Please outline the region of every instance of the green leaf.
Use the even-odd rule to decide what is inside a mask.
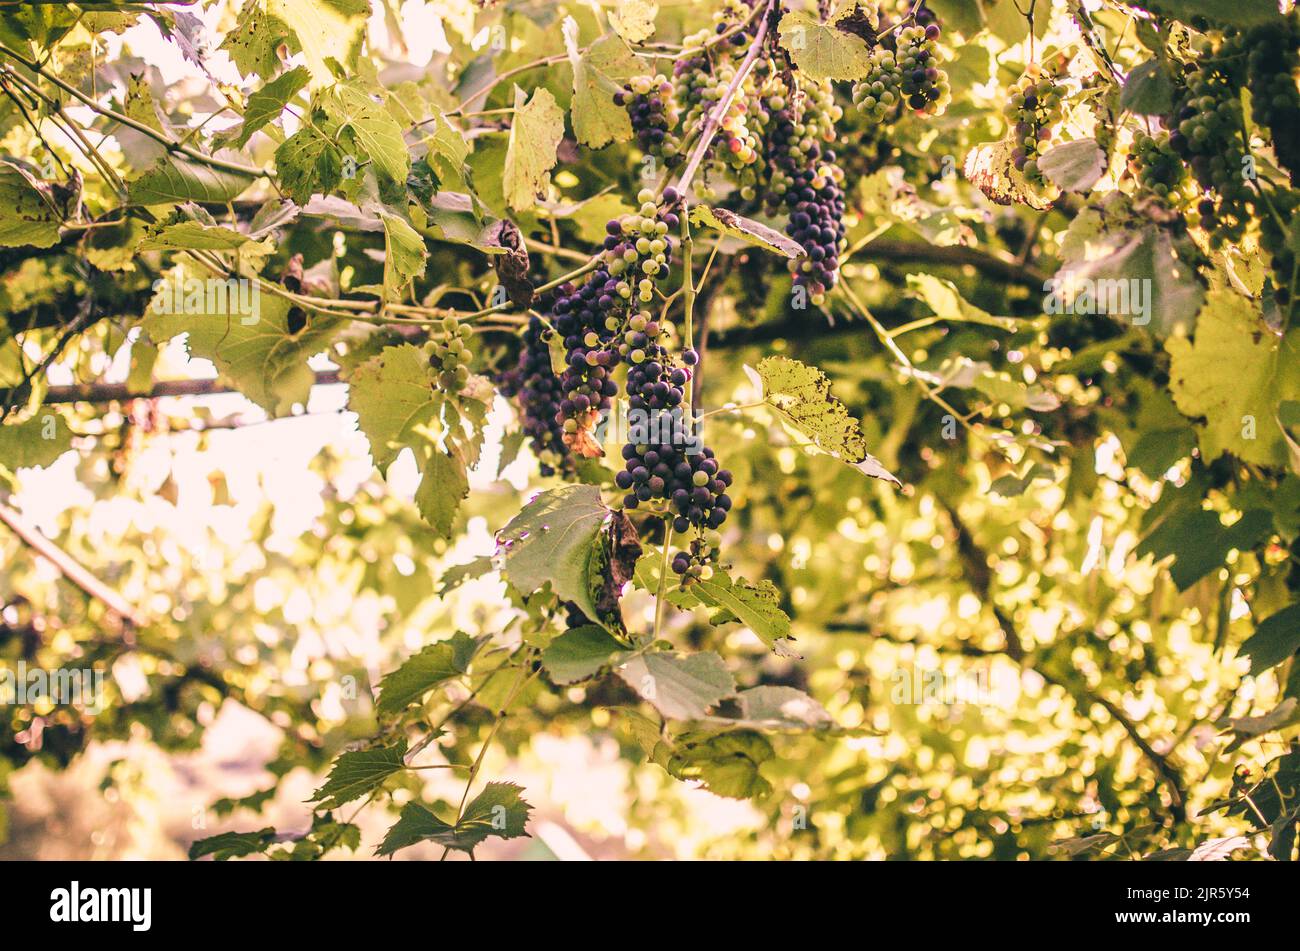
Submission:
[[[275,828],[269,827],[253,832],[229,832],[197,840],[190,845],[187,856],[191,860],[196,860],[211,854],[215,861],[223,861],[255,854],[261,854],[278,840]]]
[[[620,664],[629,654],[625,647],[598,625],[585,625],[567,631],[555,639],[542,653],[541,662],[552,682],[561,685],[567,685],[592,678],[604,668]]]
[[[482,638],[473,638],[462,632],[457,632],[453,637],[427,646],[409,658],[398,668],[383,678],[379,684],[380,693],[376,708],[380,716],[391,716],[401,713],[411,704],[420,700],[426,693],[444,683],[468,672],[470,662],[486,640]]]
[[[428,256],[423,237],[406,221],[399,216],[380,211],[380,217],[384,227],[385,239],[384,287],[386,299],[397,300],[414,279],[423,275]]]
[[[44,407],[39,412],[24,421],[0,424],[0,470],[5,469],[13,472],[20,468],[49,466],[71,448],[71,433],[63,416]]]
[[[59,242],[59,230],[64,220],[65,208],[51,183],[41,181],[16,162],[0,160],[0,247],[11,248],[21,247],[50,248]]]
[[[1228,452],[1249,464],[1285,466],[1288,459],[1286,437],[1277,419],[1277,407],[1285,401],[1300,398],[1300,328],[1294,328],[1282,340],[1265,325],[1256,304],[1224,288],[1210,292],[1197,318],[1195,338],[1173,337],[1165,343],[1171,358],[1169,386],[1177,407],[1188,417],[1206,420],[1196,428],[1201,449],[1207,463]]]
[[[423,841],[429,841],[447,848],[472,853],[475,848],[490,836],[505,839],[528,835],[526,827],[533,806],[521,798],[522,788],[512,783],[494,782],[486,785],[482,793],[466,806],[462,818],[454,825],[445,822],[423,803],[413,801],[404,808],[397,823],[391,828],[375,854],[386,855]]]
[[[774,408],[780,417],[794,429],[811,440],[818,448],[867,475],[901,485],[898,479],[886,470],[866,449],[866,441],[858,422],[850,416],[846,408],[830,393],[830,382],[820,370],[784,356],[767,357],[758,364],[757,371],[765,402]]]
[[[470,414],[478,400],[468,395],[457,396],[458,404],[436,391],[434,375],[424,351],[410,344],[389,347],[354,370],[349,379],[349,406],[358,416],[358,425],[369,441],[374,464],[385,472],[404,448],[411,448],[422,477],[414,498],[421,514],[442,537],[449,537],[459,504],[468,491],[467,467],[482,437],[482,425],[477,426],[472,437],[466,430],[464,418],[457,405]]]
[[[769,581],[764,580],[755,585],[741,579],[733,581],[726,572],[719,569],[708,579],[699,579],[687,589],[703,604],[722,610],[712,621],[717,624],[732,620],[738,621],[750,629],[769,647],[783,653],[793,653],[788,645],[792,622],[779,605],[779,592]]]
[[[356,156],[359,165],[367,160],[375,172],[381,199],[395,203],[405,203],[407,178],[410,168],[410,155],[404,140],[402,128],[383,105],[375,100],[358,84],[340,84],[333,87],[320,101],[320,106],[340,133],[349,129],[363,155]]]
[[[1187,259],[1188,248],[1159,225],[1120,221],[1113,227],[1108,224],[1095,234],[1086,234],[1090,221],[1086,211],[1072,222],[1062,247],[1062,257],[1067,263],[1044,289],[1050,292],[1046,308],[1049,314],[1070,312],[1107,314],[1120,323],[1146,327],[1157,335],[1164,336],[1194,327],[1204,296],[1204,288],[1193,265]]]
[[[244,0],[235,29],[228,34],[221,44],[220,49],[226,50],[242,75],[247,76],[255,74],[264,77],[272,76],[280,66],[277,48],[290,34],[290,29],[283,21],[266,13],[260,0]]]
[[[329,85],[336,78],[332,63],[342,67],[347,65],[364,29],[370,11],[368,0],[267,0],[267,11],[270,16],[290,26],[299,43],[315,86]]]
[[[1107,155],[1093,138],[1083,138],[1055,145],[1046,150],[1038,159],[1038,166],[1046,178],[1063,191],[1081,193],[1089,192],[1105,172],[1107,163]]]
[[[1176,558],[1169,572],[1179,590],[1185,590],[1211,572],[1221,568],[1232,550],[1247,551],[1266,540],[1272,531],[1272,515],[1264,509],[1251,509],[1230,527],[1223,527],[1217,512],[1196,508],[1172,514],[1144,539],[1135,550],[1139,558],[1151,553],[1157,561],[1172,555]]]
[[[1300,601],[1273,614],[1258,624],[1254,634],[1243,643],[1238,653],[1243,656],[1249,656],[1251,661],[1251,675],[1257,675],[1291,658],[1300,648]]]
[[[593,622],[600,618],[593,600],[595,562],[601,549],[600,533],[609,511],[601,500],[599,487],[575,484],[544,491],[531,501],[499,532],[498,545],[504,552],[504,574],[515,588],[525,595],[538,591],[548,584],[560,600],[574,602]]]
[[[403,738],[393,745],[342,753],[335,761],[325,782],[313,795],[310,801],[318,804],[320,809],[333,809],[371,794],[380,789],[387,780],[405,768],[404,758],[407,752],[407,741]]]
[[[823,706],[807,694],[795,688],[783,686],[760,686],[738,692],[737,699],[743,721],[766,727],[789,727],[794,726],[816,728],[832,725],[832,719]]]
[[[775,752],[768,738],[753,730],[733,730],[719,734],[686,734],[679,738],[667,767],[671,774],[684,781],[699,780],[708,791],[716,795],[736,799],[761,798],[771,793],[773,787],[760,773],[761,764],[775,757]]]
[[[48,184],[40,181],[19,165],[6,161],[0,161],[0,247],[31,246],[41,248],[51,247],[58,243],[63,216]]]
[[[130,203],[142,205],[168,204],[182,202],[211,203],[222,204],[232,201],[245,191],[254,180],[251,176],[213,167],[204,163],[167,155],[127,185]]]
[[[736,691],[734,679],[719,655],[712,652],[686,653],[667,651],[638,654],[616,669],[616,673],[644,699],[649,702],[667,719],[693,720],[704,717],[710,708],[722,700],[734,696]]]
[[[309,82],[311,73],[305,68],[300,66],[283,74],[250,95],[244,112],[242,124],[232,143],[236,148],[242,148],[252,135],[280,116],[286,106]]]
[[[527,102],[524,91],[515,86],[514,115],[509,136],[502,181],[505,200],[511,208],[522,211],[534,206],[538,194],[549,180],[549,173],[557,161],[557,150],[564,133],[564,114],[549,91],[539,86]]]
[[[303,126],[276,149],[275,158],[281,188],[298,205],[307,205],[315,194],[329,194],[339,187],[343,179],[343,153],[339,146],[314,126]]]
[[[241,281],[187,277],[181,268],[155,283],[156,292],[141,325],[152,340],[160,345],[185,332],[191,356],[212,360],[220,372],[239,392],[274,416],[288,411],[295,403],[305,407],[316,376],[308,364],[309,358],[327,348],[338,330],[338,321],[307,314],[296,331],[290,330],[291,304],[283,296],[260,293],[258,288]]]
[[[970,303],[964,299],[953,282],[927,274],[907,274],[906,279],[909,292],[927,305],[935,315],[945,320],[986,325],[1009,331],[1017,329],[1018,322],[1014,317],[994,316]]]
[[[465,461],[458,447],[452,446],[449,452],[440,452],[433,448],[428,452],[422,471],[422,478],[414,499],[421,515],[441,537],[450,538],[454,527],[454,521],[461,502],[469,495],[468,473]]]
[[[627,141],[632,135],[631,121],[626,109],[614,103],[613,97],[621,88],[621,82],[643,71],[639,58],[617,34],[608,34],[595,41],[584,54],[578,47],[578,25],[572,17],[566,17],[562,26],[567,53],[573,74],[572,123],[576,140],[590,148],[601,148],[610,143]]]
[[[1166,115],[1173,110],[1175,86],[1158,59],[1153,58],[1137,66],[1128,73],[1121,93],[1120,104],[1122,108],[1140,115]]]
[[[805,253],[801,245],[781,232],[762,223],[722,208],[711,208],[700,203],[691,210],[690,218],[693,225],[710,227],[732,237],[738,238],[749,244],[791,259],[798,258]]]
[[[839,29],[837,25],[856,10],[856,4],[844,4],[829,22],[824,23],[811,13],[800,11],[786,12],[778,26],[781,46],[788,52],[798,68],[814,80],[857,80],[866,77],[871,67],[870,51],[865,41],[859,36]]]
[[[138,246],[138,250],[184,250],[193,249],[219,251],[235,250],[252,240],[249,236],[226,226],[209,225],[198,221],[184,221],[164,226],[147,236]]]

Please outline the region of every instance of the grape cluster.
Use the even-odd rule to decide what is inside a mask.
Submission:
[[[1155,136],[1139,133],[1134,140],[1131,160],[1139,182],[1146,193],[1153,195],[1170,208],[1181,209],[1188,204],[1195,190],[1190,181],[1185,163],[1174,151],[1165,132]]]
[[[616,485],[628,493],[624,500],[626,508],[636,508],[643,502],[667,500],[675,514],[673,521],[674,532],[684,533],[692,529],[717,529],[725,522],[732,503],[726,491],[732,480],[731,472],[720,468],[711,448],[705,446],[698,453],[690,453],[685,446],[642,444],[627,444],[623,450],[625,468],[616,474]]]
[[[609,221],[599,265],[583,286],[561,285],[553,310],[555,328],[561,335],[566,354],[566,367],[560,378],[561,403],[556,417],[566,446],[580,457],[593,457],[603,454],[591,434],[618,389],[611,372],[625,357],[637,363],[638,353],[628,344],[623,327],[634,301],[640,306],[653,300],[656,277],[666,272],[671,248],[670,229],[680,224],[676,214],[656,204],[654,192],[647,189],[640,192],[641,212]],[[678,199],[671,188],[664,193],[669,206]]]
[[[765,198],[770,213],[783,208],[790,217],[785,231],[804,248],[805,255],[793,262],[794,286],[805,288],[813,305],[821,307],[827,290],[834,286],[838,276],[839,256],[845,246],[843,172],[836,163],[836,152],[824,146],[835,139],[834,125],[843,111],[835,104],[828,84],[821,84],[800,91],[795,103],[788,97],[767,103],[772,112],[769,161],[769,190]]]
[[[443,321],[432,324],[430,329],[432,333],[430,366],[438,372],[438,384],[444,391],[458,391],[469,382],[469,364],[472,359],[469,343],[473,336],[473,329],[467,324],[460,323],[454,318],[447,318]]]
[[[719,553],[717,548],[709,545],[703,538],[698,537],[691,540],[689,549],[677,552],[670,564],[673,572],[681,577],[681,585],[685,588],[698,581],[711,579],[714,572],[712,565],[717,559]]]
[[[1037,160],[1051,135],[1051,128],[1060,118],[1064,87],[1054,74],[1042,75],[1037,65],[1031,65],[1013,89],[1007,108],[1004,114],[1013,131],[1012,137],[1015,143],[1012,153],[1012,162],[1030,184],[1041,186],[1045,184],[1045,179],[1038,167]]]
[[[901,111],[903,74],[893,50],[883,47],[878,47],[870,53],[870,68],[865,78],[852,88],[853,103],[865,116],[877,123],[884,124],[895,120]]]
[[[1206,52],[1189,74],[1171,120],[1169,145],[1188,164],[1198,184],[1210,194],[1199,202],[1194,221],[1209,233],[1211,246],[1216,249],[1243,237],[1254,208],[1254,199],[1249,180],[1249,170],[1253,163],[1248,154],[1243,137],[1244,115],[1231,68],[1221,68],[1219,57]],[[1219,52],[1229,64],[1236,57],[1227,45]]]
[[[867,116],[878,123],[885,124],[897,119],[905,106],[922,115],[937,115],[943,112],[952,95],[946,72],[942,69],[937,43],[942,31],[928,10],[918,11],[918,23],[903,28],[895,34],[892,30],[884,30],[880,44],[871,52],[871,66],[867,76],[852,88],[853,103]],[[920,24],[920,11],[928,14],[927,23]]]
[[[1272,134],[1274,152],[1281,165],[1289,171],[1292,185],[1300,184],[1300,91],[1297,87],[1297,74],[1300,70],[1300,11],[1293,10],[1282,23],[1256,28],[1246,35],[1248,85],[1251,93],[1252,117],[1257,125],[1268,127]]]
[[[501,376],[500,385],[503,395],[512,398],[518,398],[522,415],[522,428],[539,460],[541,475],[550,476],[561,468],[568,457],[568,448],[564,442],[561,418],[561,383],[553,370],[547,338],[551,331],[539,316],[532,316],[525,330],[522,348],[516,365]]]
[[[661,73],[653,76],[637,76],[613,95],[614,103],[627,109],[634,135],[643,151],[661,156],[671,165],[680,160],[680,141],[673,132],[679,122],[679,112],[673,86]]]

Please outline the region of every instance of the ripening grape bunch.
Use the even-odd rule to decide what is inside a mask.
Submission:
[[[1044,73],[1033,63],[1013,88],[1004,116],[1012,130],[1012,163],[1030,185],[1045,186],[1046,181],[1038,166],[1038,160],[1050,141],[1053,127],[1061,118],[1061,108],[1065,93],[1065,88],[1059,77],[1051,72]]]

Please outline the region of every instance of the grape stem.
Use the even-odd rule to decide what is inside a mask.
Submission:
[[[742,61],[725,93],[708,115],[701,130],[700,138],[693,150],[686,166],[676,185],[678,192],[685,196],[692,180],[709,149],[715,132],[725,116],[745,79],[754,66],[767,34],[770,22],[770,16],[775,0],[768,0],[757,31],[744,60]]]

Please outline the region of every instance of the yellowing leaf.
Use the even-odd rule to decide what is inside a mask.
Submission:
[[[336,79],[330,67],[330,59],[341,65],[345,65],[369,14],[369,4],[364,0],[267,0],[267,14],[288,25],[297,37],[312,77],[312,88],[329,85]]]
[[[1171,337],[1165,345],[1171,355],[1170,386],[1176,406],[1188,417],[1204,417],[1205,424],[1197,427],[1199,443],[1207,462],[1227,452],[1248,463],[1283,466],[1288,462],[1285,436],[1277,420],[1278,406],[1284,401],[1300,398],[1300,329],[1293,329],[1282,339],[1265,324],[1255,304],[1230,290],[1218,289],[1210,292],[1196,322],[1195,338]]]
[[[525,103],[525,93],[515,86],[514,119],[511,126],[503,172],[503,191],[507,203],[516,210],[523,210],[534,206],[538,192],[546,185],[557,158],[557,150],[564,133],[564,114],[549,91],[539,87]]]
[[[638,58],[619,35],[607,35],[596,41],[585,54],[580,52],[577,41],[578,27],[573,17],[567,17],[562,26],[573,78],[572,121],[575,135],[579,142],[591,148],[600,148],[612,142],[626,141],[632,134],[631,122],[626,109],[614,103],[613,96],[620,88],[620,82],[639,72]]]
[[[807,12],[794,10],[783,15],[778,27],[781,46],[789,52],[797,67],[814,80],[858,80],[866,76],[870,68],[870,53],[866,43],[861,37],[838,28],[837,24],[855,10],[857,4],[846,4],[828,23]]]
[[[617,5],[608,15],[611,26],[627,43],[640,43],[652,36],[655,29],[654,21],[658,13],[658,4],[650,0],[618,0]]]

